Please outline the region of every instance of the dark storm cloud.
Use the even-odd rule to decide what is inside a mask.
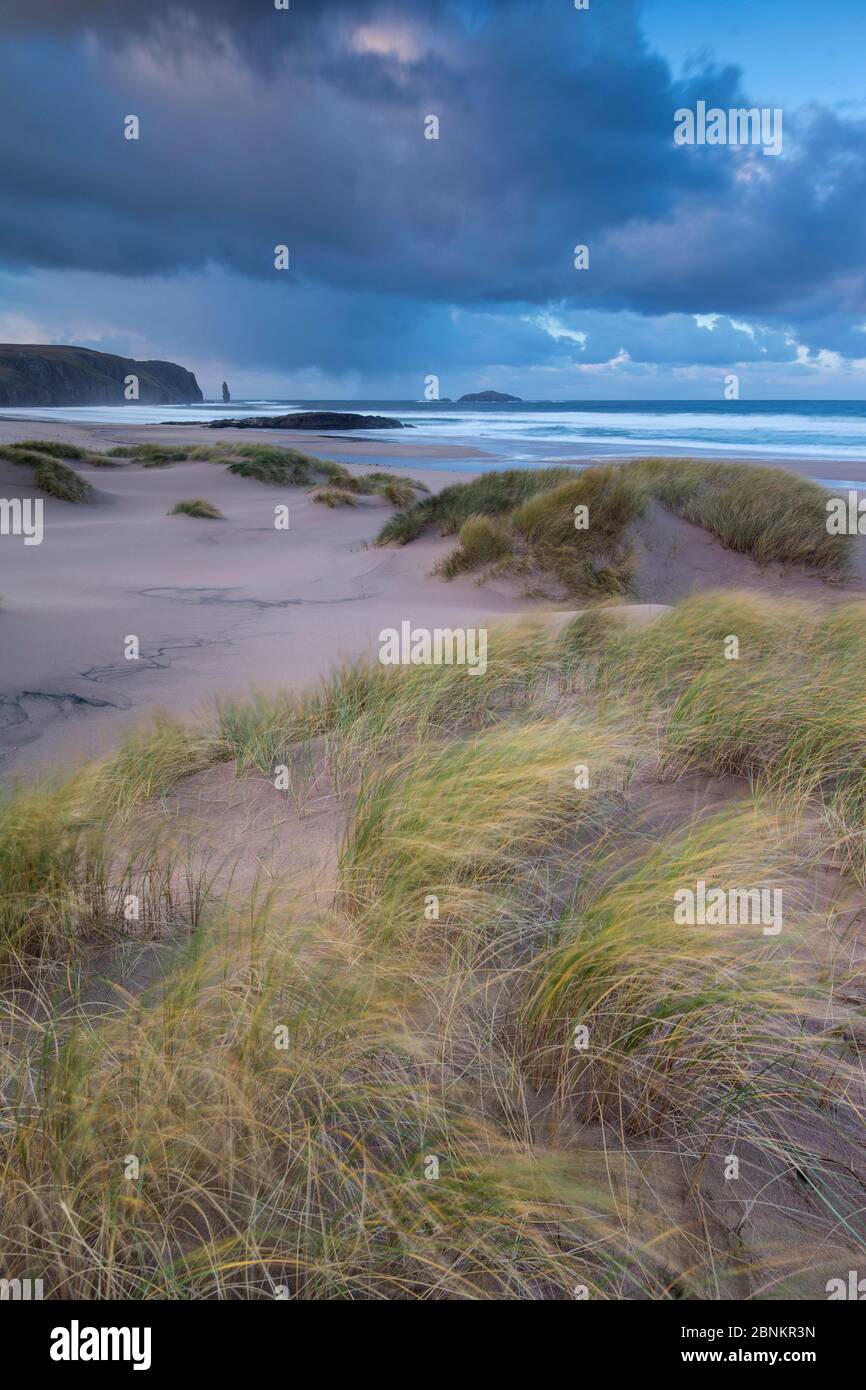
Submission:
[[[738,69],[704,67],[680,82],[642,40],[639,3],[624,0],[577,13],[565,0],[293,0],[289,13],[275,11],[270,0],[148,0],[148,4],[101,0],[0,0],[0,161],[5,209],[0,228],[0,258],[7,266],[66,268],[137,277],[218,267],[274,285],[292,314],[292,286],[320,286],[417,302],[487,306],[549,304],[650,314],[716,312],[838,324],[866,307],[856,228],[866,212],[866,131],[829,113],[785,114],[785,154],[776,160],[752,150],[674,147],[673,112],[700,99],[722,106],[762,103],[762,93],[742,93]],[[285,241],[292,253],[291,278],[273,270],[273,247]],[[592,272],[577,274],[571,260],[577,242],[591,246]],[[123,141],[122,120],[130,112],[142,118],[141,141]],[[441,140],[423,140],[423,117],[432,112],[441,118]]]
[[[468,27],[519,7],[529,13],[544,7],[546,0],[290,0],[289,11],[277,16],[284,28],[276,39],[273,28],[274,0],[0,0],[0,33],[68,35],[85,32],[97,33],[113,41],[126,36],[162,34],[172,27],[198,28],[202,34],[229,31],[238,44],[267,63],[276,49],[302,44],[325,28],[347,21],[362,24],[375,15],[395,19],[419,17]],[[635,0],[621,0],[631,10]]]
[[[442,0],[296,3],[289,14],[241,4],[108,6],[92,1],[58,8],[59,31],[51,28],[54,5],[15,9],[22,34],[2,47],[5,80],[0,91],[0,158],[8,209],[0,250],[7,260],[142,274],[219,260],[249,275],[269,275],[274,243],[289,243],[298,275],[434,297],[540,298],[574,289],[570,247],[636,217],[657,218],[686,189],[719,182],[720,173],[685,165],[671,144],[671,113],[677,98],[663,64],[643,50],[630,0],[621,0],[615,27],[603,13],[592,21],[557,2],[463,6]],[[142,141],[123,142],[120,122],[129,111],[141,115]],[[423,117],[432,112],[442,120],[440,141],[423,140]],[[263,73],[248,56],[250,49],[267,50],[271,66]],[[92,35],[111,34],[107,49]],[[26,32],[39,22],[41,38]]]

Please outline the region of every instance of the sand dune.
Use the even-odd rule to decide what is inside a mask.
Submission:
[[[429,627],[479,620],[530,606],[503,588],[480,591],[471,578],[447,587],[427,576],[450,542],[432,539],[407,551],[372,548],[372,541],[391,510],[381,499],[360,498],[357,507],[332,510],[315,505],[303,490],[268,487],[208,462],[189,462],[158,470],[133,465],[104,471],[80,466],[96,490],[93,504],[75,507],[46,497],[44,544],[26,548],[18,537],[3,537],[0,621],[0,767],[17,771],[96,753],[111,746],[121,730],[154,709],[188,713],[217,694],[306,683],[338,664],[371,648],[382,628],[405,618]],[[180,499],[204,497],[225,513],[222,522],[166,515]],[[0,464],[4,496],[37,496],[20,467]],[[435,489],[464,476],[411,468],[411,474]],[[274,529],[274,507],[283,502],[290,506],[290,531]],[[140,661],[124,660],[124,641],[131,634],[139,638]]]
[[[446,584],[430,573],[454,542],[431,534],[404,548],[376,549],[372,542],[392,509],[380,498],[358,497],[356,506],[331,509],[315,505],[304,489],[272,487],[230,473],[220,464],[201,461],[154,469],[131,463],[107,470],[75,465],[94,487],[92,502],[78,507],[46,497],[44,543],[26,548],[18,536],[0,541],[0,777],[63,764],[110,749],[120,732],[159,708],[187,716],[216,696],[309,683],[338,664],[373,650],[380,631],[408,619],[417,627],[472,626],[509,615],[575,607],[527,598],[520,582],[506,579],[480,584],[471,573]],[[762,570],[748,557],[726,550],[703,530],[653,508],[636,527],[637,599],[650,604],[668,604],[698,589],[725,586],[833,598],[835,593],[815,577]],[[393,464],[434,490],[471,478],[472,451],[441,447],[452,468],[466,457],[466,472],[426,469],[414,461],[434,448],[400,441],[272,438],[267,443],[294,443],[323,457],[357,458],[357,469]],[[11,442],[36,435],[105,450],[140,437],[150,442],[215,443],[205,428],[42,425],[4,420],[0,437]],[[27,469],[0,461],[0,490],[5,497],[36,497]],[[224,514],[219,522],[168,514],[178,501],[204,497]],[[290,506],[290,530],[275,530],[274,507]],[[139,638],[140,659],[126,660],[123,646],[130,635]],[[237,435],[248,444],[255,431]]]

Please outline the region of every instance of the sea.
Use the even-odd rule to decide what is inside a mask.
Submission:
[[[866,461],[866,401],[545,401],[518,403],[459,404],[444,401],[241,399],[230,402],[210,401],[187,406],[149,406],[134,404],[92,407],[0,409],[0,418],[139,425],[208,421],[222,417],[261,415],[268,416],[303,410],[338,410],[385,415],[412,427],[411,443],[468,446],[482,451],[490,467],[516,463],[526,467],[569,459],[577,461],[653,454],[721,458],[728,457],[844,463]],[[431,457],[430,466],[460,468],[460,464]],[[372,438],[393,439],[393,434],[372,432]],[[844,484],[844,477],[825,480]]]

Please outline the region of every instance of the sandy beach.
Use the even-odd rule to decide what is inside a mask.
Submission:
[[[304,684],[372,648],[380,629],[406,618],[425,626],[475,622],[533,606],[489,585],[482,594],[471,576],[447,586],[427,576],[450,542],[431,538],[404,550],[373,548],[372,541],[392,510],[379,498],[360,498],[357,507],[332,510],[314,504],[302,489],[270,488],[208,462],[188,462],[157,470],[135,465],[103,470],[76,464],[95,490],[94,502],[84,507],[44,498],[44,544],[26,548],[20,538],[3,537],[0,613],[0,776],[50,770],[112,748],[121,732],[156,710],[188,715],[216,696]],[[10,443],[29,437],[64,440],[102,451],[127,442],[173,440],[214,443],[214,433],[204,428],[126,431],[113,427],[3,423],[0,440]],[[341,439],[339,453],[358,455],[358,470],[390,462],[434,490],[473,475],[413,467],[413,444]],[[222,511],[226,520],[212,523],[167,513],[178,500],[204,496]],[[3,496],[37,497],[14,464],[0,463]],[[305,451],[329,458],[332,441],[304,436],[296,441]],[[281,502],[290,505],[290,531],[274,529],[274,507]],[[131,634],[139,637],[140,661],[124,660],[124,640]],[[272,431],[242,431],[236,437],[286,443]]]
[[[251,690],[305,686],[341,663],[373,650],[380,631],[408,619],[421,626],[472,625],[552,605],[527,598],[518,585],[505,581],[480,585],[472,574],[444,583],[430,572],[454,541],[430,535],[405,548],[375,548],[374,539],[392,510],[381,498],[358,498],[358,506],[331,510],[314,504],[304,489],[271,488],[203,460],[154,469],[131,463],[111,470],[75,465],[95,489],[92,503],[79,507],[46,497],[44,544],[27,548],[19,537],[3,538],[0,591],[0,776],[6,778],[59,768],[112,748],[121,733],[159,710],[187,717],[214,699]],[[749,558],[726,550],[708,534],[672,517],[652,516],[639,527],[637,538],[641,601],[671,603],[697,588],[746,586],[772,593],[837,596],[813,577],[762,572]],[[413,441],[295,435],[273,430],[220,431],[219,440],[294,445],[313,455],[345,461],[352,470],[393,466],[434,490],[475,477],[482,451]],[[69,441],[100,452],[127,443],[215,443],[207,427],[48,424],[7,420],[0,423],[0,443],[35,437]],[[179,500],[200,497],[214,503],[226,518],[218,523],[167,514]],[[37,497],[14,464],[0,462],[4,496]],[[274,506],[289,502],[290,530],[274,529]],[[125,660],[124,643],[129,635],[139,638],[140,660]]]
[[[50,1360],[207,1375],[285,1348],[285,1319],[266,1305],[315,1303],[572,1302],[620,1373],[686,1364],[830,1365],[858,1352],[829,1301],[866,1301],[866,283],[860,254],[866,134],[861,112],[866,5],[737,0],[726,6],[555,0],[250,0],[32,3],[0,3],[3,83],[0,338],[0,1303],[24,1303]],[[194,1336],[180,1339],[174,1304],[195,1304]]]

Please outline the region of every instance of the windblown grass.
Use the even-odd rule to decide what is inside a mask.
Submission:
[[[86,502],[92,494],[91,486],[73,470],[64,464],[53,459],[47,458],[34,465],[33,480],[36,487],[55,498],[73,503]]]
[[[381,546],[394,543],[401,545],[405,545],[416,539],[425,531],[427,524],[427,518],[418,505],[414,509],[400,511],[386,522],[378,534],[376,543]]]
[[[580,471],[567,467],[487,474],[469,483],[452,486],[392,518],[381,530],[377,544],[409,543],[435,524],[443,536],[456,533],[468,521],[483,518],[496,523],[499,535],[510,535],[513,547],[525,547],[533,565],[554,577],[569,594],[626,593],[632,582],[629,530],[650,501],[709,531],[729,548],[747,554],[758,563],[800,567],[827,579],[844,579],[850,570],[852,538],[827,534],[827,492],[810,481],[781,470],[741,464],[704,463],[687,460],[646,459],[617,466],[594,467]],[[462,544],[439,568],[444,577],[487,563],[481,546],[477,563]],[[587,528],[575,525],[575,507],[588,509]]]
[[[483,516],[467,518],[459,531],[459,547],[439,562],[436,569],[444,578],[449,579],[461,573],[500,561],[512,555],[513,546],[507,531],[499,524]]]
[[[169,515],[183,514],[192,517],[207,519],[224,519],[223,513],[213,504],[203,499],[180,500],[171,510]]]
[[[5,973],[14,959],[51,952],[79,929],[87,910],[87,896],[94,879],[94,868],[100,861],[101,819],[89,813],[86,792],[77,778],[57,782],[53,787],[22,790],[0,801],[0,973]]]
[[[312,501],[326,506],[331,509],[343,506],[355,507],[357,504],[355,495],[344,488],[326,487],[312,493]]]
[[[631,859],[616,842],[595,855],[557,927],[557,945],[537,964],[537,983],[527,1006],[527,1056],[535,1067],[553,1066],[558,1084],[585,1117],[624,1117],[629,1132],[668,1132],[673,1123],[728,1107],[734,1111],[760,1091],[763,1107],[791,1102],[795,1075],[814,1087],[822,1070],[822,1003],[812,1003],[820,995],[797,964],[794,945],[812,923],[807,905],[796,897],[795,856],[779,823],[747,807],[708,818]],[[721,890],[784,883],[784,949],[754,925],[676,925],[674,893],[700,879]],[[577,1024],[587,1028],[591,1044],[584,1052],[571,1044]],[[828,1099],[832,1075],[838,1080],[845,1067],[837,1055],[824,1073]]]
[[[358,663],[339,671],[305,696],[260,695],[247,700],[228,700],[218,703],[219,732],[225,755],[246,769],[254,766],[267,773],[283,761],[294,745],[321,737],[327,741],[335,770],[347,781],[357,781],[377,759],[401,749],[404,741],[417,742],[427,738],[446,738],[467,729],[484,727],[511,711],[530,711],[537,699],[545,699],[567,679],[572,657],[551,642],[549,635],[535,625],[491,631],[486,671],[467,680],[465,668],[455,665],[385,668],[378,664]]]
[[[321,472],[317,468],[318,461],[297,451],[281,449],[265,445],[243,445],[234,450],[240,461],[229,464],[229,472],[273,486],[309,486],[318,480],[317,475]]]
[[[828,535],[826,503],[829,494],[815,483],[782,469],[747,464],[703,463],[690,460],[657,460],[642,460],[625,466],[626,473],[647,487],[653,498],[677,515],[711,532],[728,548],[748,554],[759,563],[801,567],[831,577],[844,577],[850,562],[851,538]]]
[[[0,457],[16,464],[33,468],[33,484],[44,492],[61,500],[77,503],[87,501],[91,495],[92,490],[89,484],[74,470],[61,461],[54,445],[51,452],[36,452],[29,442],[20,446],[0,446]]]
[[[145,803],[161,797],[182,779],[211,766],[224,754],[217,730],[187,724],[164,715],[157,715],[151,723],[127,735],[109,757],[94,765],[90,813],[124,821]]]
[[[598,468],[585,471],[576,478],[527,501],[512,514],[511,522],[514,532],[525,541],[539,569],[552,573],[569,593],[622,593],[628,589],[631,577],[628,531],[643,509],[644,499],[640,491],[632,487],[617,468]],[[579,529],[577,511],[585,507],[588,521],[587,529]]]
[[[371,496],[376,493],[377,487],[366,475],[352,475],[347,469],[343,469],[338,465],[333,465],[334,470],[340,468],[340,472],[334,471],[330,474],[330,482],[343,491],[353,493],[359,496]]]
[[[0,445],[0,457],[6,461],[21,465],[34,467],[51,456],[18,446],[6,445]]]
[[[521,554],[522,567],[553,576],[567,594],[625,593],[631,581],[630,550],[627,531],[642,511],[645,500],[643,492],[632,485],[619,468],[595,468],[579,473],[567,469],[568,482],[556,482],[556,476],[564,470],[544,470],[547,485],[508,512],[503,521],[495,513],[504,498],[494,489],[492,493],[494,513],[468,517],[460,529],[458,546],[436,568],[446,578]],[[517,491],[515,484],[508,483],[508,496]],[[453,514],[450,507],[446,511],[446,521]],[[583,514],[578,525],[579,508]]]
[[[662,765],[669,776],[699,771],[716,775],[735,774],[757,779],[773,795],[782,797],[792,813],[801,817],[810,806],[822,809],[829,846],[860,881],[866,883],[866,758],[866,711],[862,691],[862,673],[866,659],[866,603],[856,602],[828,609],[808,603],[766,601],[744,592],[693,597],[639,634],[597,619],[579,620],[567,636],[573,650],[595,661],[594,680],[602,691],[614,682],[648,711],[664,709]],[[726,659],[727,638],[739,640],[739,658]]]
[[[841,960],[835,901],[827,891],[826,851],[835,852],[840,886],[863,861],[866,604],[831,609],[731,594],[694,598],[641,630],[594,609],[559,637],[536,625],[491,632],[487,668],[350,666],[310,691],[223,702],[200,729],[161,719],[106,759],[51,789],[17,793],[0,807],[0,958],[7,968],[74,953],[79,935],[118,915],[112,854],[188,775],[232,759],[241,775],[267,776],[303,749],[326,761],[349,812],[334,907],[306,925],[286,902],[271,914],[252,896],[214,906],[195,928],[188,958],[152,996],[132,996],[121,1019],[83,1027],[47,1015],[30,1050],[0,1052],[0,1229],[5,1277],[46,1276],[48,1296],[138,1298],[568,1298],[580,1284],[594,1297],[805,1297],[862,1255],[863,993],[858,957]],[[774,937],[755,926],[677,925],[673,895],[701,878],[716,887],[782,887],[785,929]],[[644,821],[644,794],[688,775],[739,776],[726,810],[696,813],[694,787],[683,788],[675,825]],[[522,519],[527,544],[551,522],[531,506]],[[742,1184],[726,1184],[722,1170],[729,1154],[742,1155]],[[729,636],[740,636],[739,660],[724,658]],[[138,1177],[124,1177],[128,1155],[139,1159]],[[574,1047],[576,1028],[587,1028],[589,1047]]]
[[[0,458],[10,462],[34,468],[49,461],[61,461],[68,459],[86,462],[96,466],[114,466],[111,460],[101,455],[92,453],[76,445],[51,441],[30,440],[11,445],[0,445]]]
[[[140,444],[119,446],[109,451],[107,457],[118,459],[128,459],[142,462],[145,466],[154,467],[165,466],[171,463],[186,461],[189,452],[186,448],[144,443]]]
[[[430,493],[427,485],[406,475],[397,474],[389,470],[372,470],[362,476],[375,485],[385,487],[392,483],[406,486],[416,493]]]
[[[426,491],[423,485],[415,483],[410,479],[381,472],[354,475],[340,465],[330,464],[328,474],[330,485],[313,495],[313,500],[331,506],[354,505],[353,495],[366,496],[379,495],[396,507],[404,508],[414,502],[417,491]],[[317,460],[317,467],[322,468],[321,462]]]
[[[416,493],[416,485],[410,480],[404,480],[397,478],[391,478],[384,481],[378,481],[377,488],[381,496],[393,506],[403,510],[414,502]]]
[[[533,903],[523,896],[538,864],[552,856],[553,846],[585,824],[601,825],[603,818],[599,796],[577,799],[574,787],[574,745],[596,769],[598,790],[622,785],[626,776],[628,743],[621,730],[575,727],[575,722],[537,719],[517,728],[495,728],[436,747],[422,742],[380,776],[362,786],[351,833],[340,868],[345,906],[374,933],[390,942],[412,936],[433,950],[449,939],[462,953],[471,952],[473,939],[503,932],[507,919],[520,920]],[[437,897],[440,916],[432,927],[424,918],[426,895]]]
[[[61,460],[71,459],[79,461],[89,460],[91,456],[89,451],[75,444],[61,441],[31,440],[25,440],[11,447],[17,450],[34,451]]]
[[[183,777],[213,764],[222,748],[213,735],[160,716],[151,726],[126,738],[108,759],[88,765],[71,777],[48,780],[29,788],[17,788],[0,799],[0,974],[21,957],[55,955],[64,943],[85,932],[105,906],[107,863],[111,844],[132,811],[168,790]]]
[[[0,1136],[0,1179],[4,1192],[4,1273],[44,1269],[48,1295],[67,1298],[470,1299],[568,1297],[578,1281],[598,1292],[600,1260],[590,1250],[605,1230],[586,1187],[540,1155],[531,1166],[505,1136],[466,1111],[453,1087],[448,1093],[372,971],[343,968],[332,955],[311,966],[290,930],[276,947],[254,937],[237,953],[201,948],[156,1005],[135,1005],[121,1024],[71,1036],[57,1048],[45,1048],[36,1104],[21,1108],[17,1143]],[[556,1226],[570,1234],[565,1251],[549,1232]],[[424,1176],[430,1156],[439,1164],[435,1181]],[[127,1179],[130,1155],[139,1163],[134,1180]],[[231,939],[231,923],[222,923],[221,936]],[[74,1213],[75,1239],[69,1239],[70,1213]]]
[[[574,470],[566,466],[535,470],[516,470],[494,471],[483,475],[467,483],[452,485],[424,499],[416,505],[415,512],[422,522],[422,529],[435,525],[442,535],[456,535],[465,521],[474,516],[506,517],[525,501],[537,494],[574,478]],[[379,541],[384,544],[386,540],[384,532]]]
[[[186,456],[188,460],[197,461],[225,462],[234,455],[235,451],[230,444],[223,444],[207,445],[197,444],[188,448]]]

